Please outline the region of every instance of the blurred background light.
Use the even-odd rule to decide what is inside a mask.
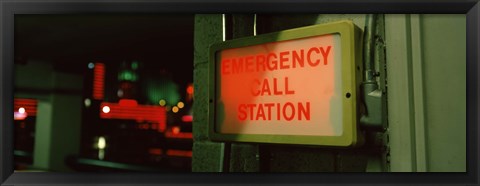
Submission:
[[[159,102],[160,106],[165,106],[166,105],[166,101],[163,99],[162,98]]]
[[[25,113],[25,108],[21,107],[18,109],[18,112],[22,114]]]
[[[172,109],[172,112],[177,113],[179,110],[180,109],[176,106],[175,105]]]
[[[107,113],[111,112],[110,111],[110,107],[106,106],[105,106],[102,108],[102,112]]]
[[[178,108],[183,108],[184,107],[184,103],[182,102],[178,102],[177,104]]]
[[[97,145],[99,149],[105,149],[106,145],[106,139],[102,136],[100,137],[99,137]]]
[[[84,101],[84,103],[86,107],[90,107],[91,103],[91,100],[88,98],[87,97]]]

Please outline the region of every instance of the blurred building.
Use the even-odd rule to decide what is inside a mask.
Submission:
[[[191,171],[192,141],[193,70],[191,65],[193,58],[192,50],[193,34],[193,15],[148,16],[102,15],[69,16],[65,15],[51,16],[21,16],[17,19],[15,65],[15,156],[16,170],[61,171]],[[161,26],[160,22],[184,29],[183,32]],[[70,47],[63,47],[67,42]],[[44,22],[38,26],[37,21]]]

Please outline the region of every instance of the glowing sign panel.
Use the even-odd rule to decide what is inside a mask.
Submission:
[[[350,22],[340,22],[324,25],[319,25],[284,31],[277,33],[229,41],[211,47],[211,74],[210,81],[216,86],[210,93],[212,102],[209,108],[215,112],[210,112],[210,137],[214,140],[321,145],[338,146],[349,146],[357,144],[356,89],[358,82],[356,64],[355,39],[356,33],[354,25]]]
[[[148,105],[138,105],[136,101],[132,100],[123,99],[118,103],[101,102],[100,106],[101,110],[100,114],[100,118],[107,119],[126,119],[137,120],[137,122],[150,121],[154,122],[158,125],[157,128],[158,132],[165,132],[167,120],[166,111],[164,107]],[[146,128],[149,127],[145,124]]]

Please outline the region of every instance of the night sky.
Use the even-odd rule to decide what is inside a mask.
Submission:
[[[133,15],[127,14],[100,14],[98,15],[21,15],[15,17],[15,63],[24,63],[30,60],[39,60],[53,62],[56,70],[71,73],[82,73],[88,62],[99,61],[114,65],[126,60],[138,60],[144,64],[145,73],[153,74],[167,71],[177,83],[182,84],[193,82],[193,34],[194,16],[186,14],[181,15],[165,14],[137,14]]]

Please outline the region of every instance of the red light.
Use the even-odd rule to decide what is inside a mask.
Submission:
[[[137,101],[132,99],[120,99],[119,101],[119,105],[121,106],[130,107],[134,107],[138,105]]]
[[[166,120],[165,118],[165,122],[159,122],[157,123],[157,127],[156,127],[159,132],[163,132],[165,130],[166,126]]]
[[[191,115],[186,115],[182,116],[182,121],[185,122],[192,122],[193,120],[193,116]]]
[[[30,116],[36,116],[37,110],[37,100],[33,99],[17,98],[15,99],[14,100],[14,111],[17,112],[21,109],[20,108],[24,108],[24,110],[22,109],[20,110],[22,110]],[[26,118],[26,115],[25,116]]]
[[[188,157],[192,157],[192,151],[178,150],[167,150],[167,155],[172,156],[179,156]]]
[[[128,82],[123,82],[122,84],[121,82],[120,88],[123,89],[129,89],[133,88],[133,87],[132,83]]]
[[[162,155],[163,153],[162,149],[156,148],[150,148],[149,151],[150,154],[155,155]]]
[[[191,83],[189,86],[188,84],[187,90],[186,90],[188,94],[193,94],[194,90],[193,86]]]
[[[190,84],[187,86],[186,93],[187,91],[186,100],[188,102],[192,100],[193,100],[193,96],[194,90],[193,84]]]
[[[165,137],[168,138],[184,139],[191,139],[193,138],[193,134],[191,133],[183,132],[185,133],[180,132],[176,134],[172,133],[174,132],[168,131],[165,133]]]
[[[172,128],[173,135],[174,134],[176,135],[180,133],[180,128],[176,126]]]
[[[104,97],[104,87],[105,69],[105,65],[102,63],[95,63],[94,70],[93,92],[93,98],[99,100],[103,99]]]
[[[110,112],[108,114],[106,113],[100,112],[100,118],[107,119],[126,119],[135,120],[139,122],[148,121],[155,122],[158,126],[156,127],[159,132],[165,131],[166,127],[166,111],[164,107],[158,106],[145,105],[129,106],[125,106],[115,103],[101,102],[100,108],[107,106],[110,108]],[[147,123],[147,126],[139,126],[139,128],[144,129],[149,128]]]
[[[218,76],[214,78],[218,87],[215,94],[221,102],[214,105],[214,109],[221,110],[222,114],[213,117],[220,122],[215,126],[219,133],[237,134],[302,135],[338,136],[346,131],[342,128],[341,115],[331,114],[343,109],[334,105],[342,104],[343,91],[342,87],[346,86],[345,79],[341,79],[345,72],[341,71],[342,61],[337,55],[341,50],[337,41],[340,35],[333,34],[276,42],[227,49],[218,52]],[[298,123],[302,125],[291,125],[286,123]]]

